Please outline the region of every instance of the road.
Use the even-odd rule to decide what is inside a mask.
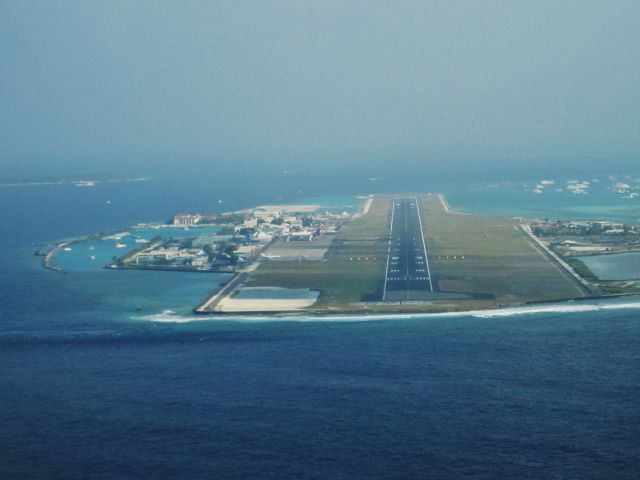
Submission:
[[[391,225],[389,239],[389,246],[382,301],[416,301],[429,299],[434,290],[431,280],[430,270],[417,198],[409,199],[393,199]]]

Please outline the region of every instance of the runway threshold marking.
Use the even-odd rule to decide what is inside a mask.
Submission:
[[[395,298],[400,292],[406,292],[407,300],[417,293],[409,293],[415,290],[434,293],[432,280],[418,198],[413,199],[407,198],[399,198],[392,200],[392,206],[391,225],[389,230],[388,251],[382,297],[382,301],[386,301],[392,290]],[[422,287],[417,287],[416,282],[424,282]],[[399,214],[395,214],[395,207],[399,207]],[[420,236],[415,231],[416,227],[420,229]],[[422,241],[422,248],[417,244]],[[397,225],[393,225],[397,222],[401,222]]]

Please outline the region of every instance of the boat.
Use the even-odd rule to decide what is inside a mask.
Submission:
[[[91,180],[80,180],[72,183],[77,187],[93,187],[95,184],[95,182]]]
[[[95,255],[91,255],[90,258],[92,261],[95,260],[96,256],[95,258]]]
[[[139,243],[146,243],[149,241],[143,238],[138,238],[134,240],[136,241],[134,242]]]
[[[63,250],[66,251],[70,251],[73,249],[70,247],[64,247]]]
[[[127,245],[119,242],[115,244],[115,247],[118,248],[126,248],[127,246]]]

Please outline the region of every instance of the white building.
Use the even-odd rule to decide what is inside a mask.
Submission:
[[[263,231],[260,231],[253,237],[257,240],[262,244],[264,244],[268,243],[272,240],[273,236],[273,235]]]
[[[277,209],[264,207],[258,207],[253,210],[253,215],[255,218],[259,218],[266,221],[270,221],[275,218],[279,218],[281,215],[281,211]]]
[[[173,219],[173,225],[180,226],[189,226],[197,224],[201,219],[203,215],[197,214],[176,214]]]

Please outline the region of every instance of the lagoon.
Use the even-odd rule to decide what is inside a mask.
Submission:
[[[631,280],[640,279],[640,252],[631,252],[629,253],[610,254],[600,255],[580,256],[578,257],[600,280]]]

